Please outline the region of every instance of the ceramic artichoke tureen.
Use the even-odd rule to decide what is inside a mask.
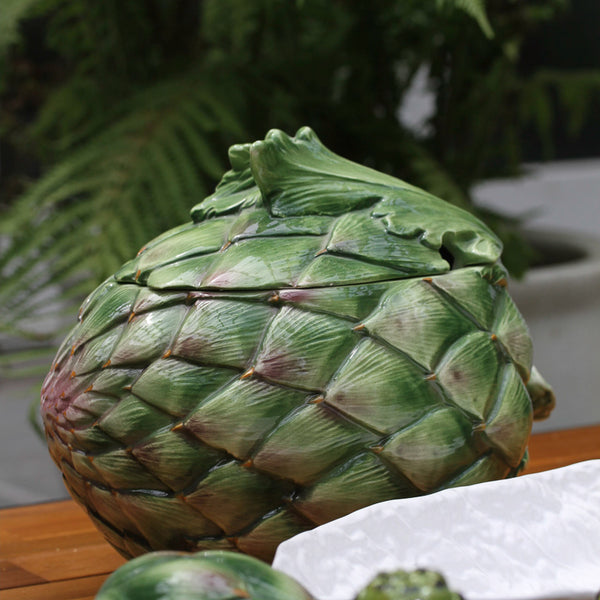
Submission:
[[[231,168],[211,195],[191,210],[191,221],[154,239],[85,300],[77,323],[60,348],[42,390],[42,414],[50,452],[74,498],[83,505],[108,540],[127,557],[158,549],[237,550],[268,560],[281,540],[370,504],[389,499],[422,495],[444,488],[512,476],[523,466],[533,416],[546,416],[553,403],[552,393],[532,367],[532,346],[525,323],[507,292],[499,239],[474,216],[404,182],[341,158],[324,147],[310,129],[302,128],[294,138],[274,129],[261,141],[230,148]]]

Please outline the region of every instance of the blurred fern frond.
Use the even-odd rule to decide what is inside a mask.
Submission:
[[[3,0],[1,9],[2,15],[0,19],[0,53],[4,52],[9,45],[19,40],[19,27],[20,23],[30,12],[40,0]]]
[[[522,90],[520,108],[522,120],[533,122],[542,145],[543,153],[546,158],[551,158],[555,150],[553,140],[553,126],[556,121],[559,108],[561,108],[566,119],[565,127],[568,134],[574,136],[578,134],[587,120],[594,105],[594,101],[600,99],[600,71],[588,70],[573,70],[568,72],[550,69],[543,69],[534,74],[531,78],[522,82]]]
[[[447,6],[459,9],[470,15],[478,24],[485,35],[489,38],[493,37],[494,33],[486,12],[485,0],[437,0],[438,6],[443,7]]]
[[[219,151],[225,139],[243,139],[245,132],[224,98],[218,97],[204,85],[202,78],[188,73],[178,79],[159,83],[128,100],[120,111],[123,115],[101,134],[91,139],[55,166],[21,198],[3,218],[0,231],[7,235],[8,240],[0,254],[0,273],[3,282],[0,292],[0,332],[43,339],[45,333],[35,316],[47,321],[64,311],[64,303],[80,301],[83,290],[88,290],[115,270],[153,236],[188,219],[189,208],[209,192],[211,185],[225,169],[224,157]],[[50,289],[57,290],[52,296],[57,314],[48,313]]]

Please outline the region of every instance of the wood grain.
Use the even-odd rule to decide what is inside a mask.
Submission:
[[[62,501],[0,510],[0,599],[5,600],[92,600],[105,579],[125,561],[104,539],[81,508],[72,501]],[[590,459],[600,459],[600,425],[581,428],[532,435],[529,445],[530,460],[525,473],[532,473],[559,467]]]
[[[109,574],[99,576],[83,577],[67,580],[31,586],[21,587],[11,589],[3,591],[1,595],[2,600],[93,600],[98,590]]]
[[[98,575],[106,576],[125,561],[104,539],[81,508],[72,500],[0,510],[0,590],[29,587],[32,595],[43,588],[48,595],[53,588],[42,585],[57,582],[72,581]],[[2,599],[21,596],[2,592]],[[53,596],[46,595],[39,597],[49,598]]]
[[[524,474],[543,471],[565,466],[586,460],[595,459],[600,459],[600,425],[549,432],[532,435],[530,439],[529,448],[530,459]]]

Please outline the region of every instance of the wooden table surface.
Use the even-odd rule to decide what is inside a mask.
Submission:
[[[104,539],[97,531],[83,510],[70,500],[0,510],[0,600],[92,600],[107,576],[125,561]],[[533,435],[530,442],[530,461],[526,473],[542,471],[590,459],[600,459],[600,425],[585,428],[565,430]]]

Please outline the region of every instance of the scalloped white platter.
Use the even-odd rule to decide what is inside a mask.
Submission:
[[[553,470],[510,479],[448,489],[422,497],[388,501],[373,505],[289,539],[278,547],[273,566],[298,580],[319,600],[351,600],[378,572],[405,569],[427,568],[441,572],[452,589],[462,594],[468,600],[593,600],[600,590],[600,460],[592,460]]]

